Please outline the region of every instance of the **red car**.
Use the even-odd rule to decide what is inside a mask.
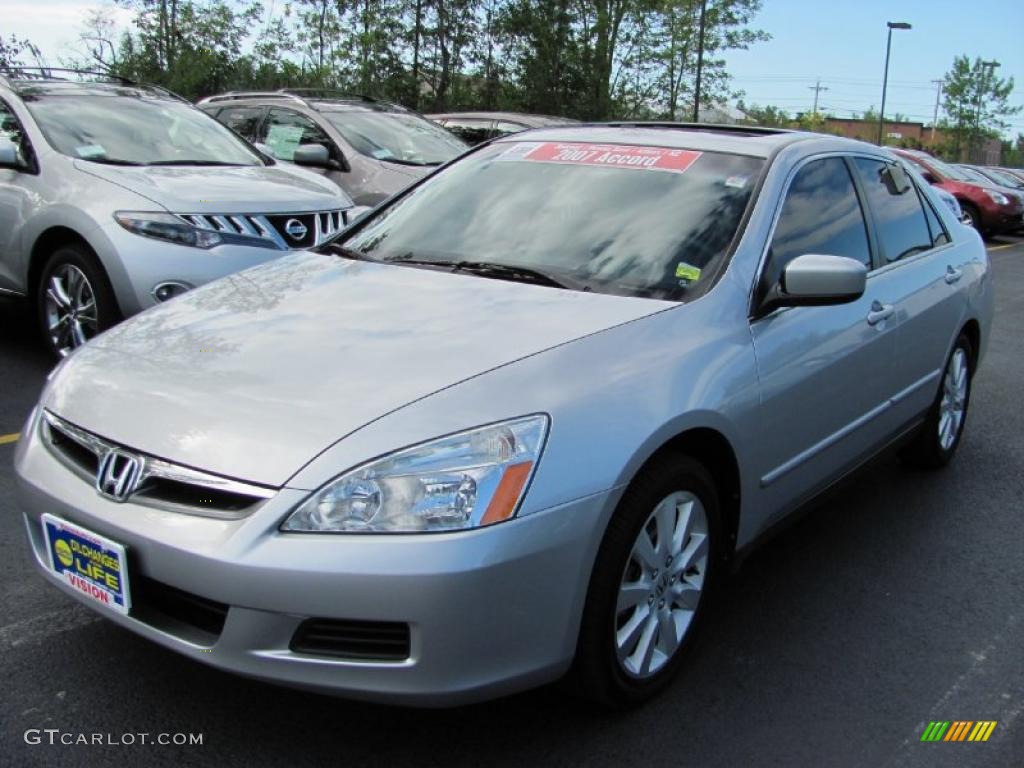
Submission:
[[[908,161],[913,162],[928,182],[949,192],[956,197],[965,215],[976,229],[985,234],[997,234],[1018,229],[1024,224],[1024,197],[973,181],[963,172],[921,151],[898,149],[891,149],[894,153]]]

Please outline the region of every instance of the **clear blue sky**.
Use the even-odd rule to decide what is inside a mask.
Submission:
[[[950,69],[955,55],[965,54],[1000,61],[998,76],[1015,78],[1016,87],[1011,100],[1016,105],[1024,105],[1024,0],[906,0],[899,2],[876,0],[765,0],[754,24],[772,35],[773,40],[725,56],[736,87],[746,91],[746,103],[770,104],[796,112],[812,108],[816,79],[830,90],[820,92],[818,108],[843,116],[880,106],[888,21],[910,22],[914,29],[893,31],[886,114],[903,113],[912,119],[930,123],[933,114],[937,81]],[[1024,132],[1024,112],[1012,117],[1011,135]]]
[[[745,90],[747,103],[770,104],[795,112],[809,110],[814,102],[812,87],[818,77],[829,90],[820,93],[819,106],[842,116],[880,106],[887,20],[910,22],[914,29],[894,32],[887,114],[902,113],[913,119],[929,123],[933,113],[937,81],[951,67],[954,56],[962,53],[1000,61],[999,76],[1014,76],[1017,86],[1012,101],[1024,105],[1024,0],[889,0],[765,0],[754,24],[774,36],[772,40],[726,56],[735,87]],[[109,0],[0,0],[0,34],[28,35],[54,63],[73,48],[87,8],[114,6]],[[1012,118],[1011,136],[1024,131],[1024,112]],[[132,13],[121,8],[115,12],[119,21],[129,23]]]

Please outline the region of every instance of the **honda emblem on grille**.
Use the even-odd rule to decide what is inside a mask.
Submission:
[[[101,495],[118,502],[123,502],[135,491],[140,478],[142,467],[142,458],[114,449],[109,451],[103,456],[97,472],[96,489]]]
[[[299,241],[307,234],[307,228],[300,220],[292,218],[285,222],[284,229],[285,233],[294,240]]]

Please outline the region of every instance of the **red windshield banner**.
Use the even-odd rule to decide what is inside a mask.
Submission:
[[[699,151],[643,146],[578,143],[545,142],[536,145],[521,154],[516,151],[517,159],[532,161],[615,167],[684,173],[701,155]]]

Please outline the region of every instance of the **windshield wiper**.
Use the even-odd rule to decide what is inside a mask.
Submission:
[[[202,160],[197,159],[193,160],[161,160],[144,163],[144,165],[151,166],[170,166],[174,165],[195,166],[229,166],[233,167],[240,166],[241,164],[215,160]]]
[[[346,247],[337,243],[329,242],[317,249],[317,252],[328,253],[350,259],[360,261],[379,262],[380,260],[360,251]]]
[[[79,159],[100,164],[123,166],[142,166],[146,164],[139,162],[112,158],[79,158]]]
[[[441,161],[417,161],[401,159],[393,157],[381,158],[384,162],[388,162],[402,165],[418,167],[426,167],[428,166],[433,167],[441,165]]]
[[[417,258],[399,256],[393,259],[387,259],[386,263],[433,267],[448,268],[453,272],[464,272],[490,278],[529,283],[551,287],[588,291],[592,290],[589,286],[575,281],[571,282],[561,276],[556,277],[546,272],[530,267],[511,265],[493,262],[464,260],[454,261],[441,259]]]

